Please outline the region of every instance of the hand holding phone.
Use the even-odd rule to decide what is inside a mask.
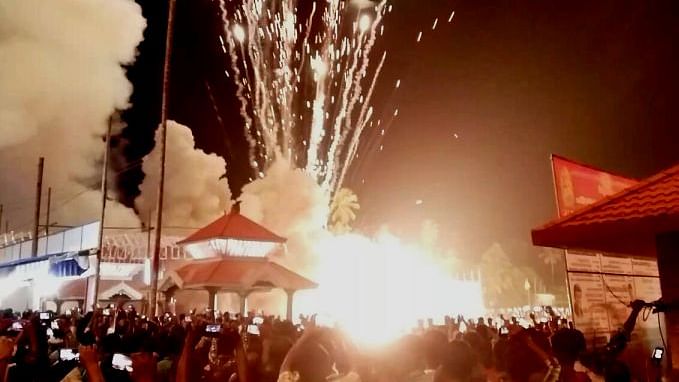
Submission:
[[[205,336],[210,337],[217,337],[221,334],[222,329],[221,325],[217,324],[207,324],[205,328]]]
[[[59,357],[60,361],[66,361],[79,360],[79,356],[78,349],[72,349],[68,348],[70,349],[60,349],[59,352]]]
[[[653,351],[652,356],[652,360],[659,363],[662,361],[664,354],[664,348],[660,347],[656,347]]]
[[[260,331],[258,326],[256,325],[248,325],[247,329],[247,333],[253,335],[258,336],[260,335]]]
[[[131,358],[123,354],[119,353],[115,353],[113,356],[112,362],[112,366],[114,369],[131,372],[133,370],[132,367],[132,362]]]

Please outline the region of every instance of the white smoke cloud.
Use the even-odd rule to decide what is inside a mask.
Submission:
[[[166,171],[163,214],[163,224],[167,226],[194,227],[201,227],[211,222],[230,207],[230,193],[227,180],[223,176],[225,172],[225,160],[216,154],[208,154],[196,148],[191,129],[173,121],[167,121]],[[160,145],[156,144],[153,150],[144,158],[142,168],[145,174],[144,180],[140,187],[141,195],[136,199],[135,204],[141,216],[146,216],[156,208],[160,166]],[[156,133],[156,143],[160,138],[160,128]]]
[[[108,118],[114,111],[128,107],[128,99],[132,90],[121,64],[133,63],[138,43],[142,40],[145,23],[139,6],[130,0],[72,0],[52,1],[30,0],[3,0],[0,4],[0,133],[0,202],[6,205],[5,218],[10,220],[11,228],[21,230],[31,226],[34,189],[38,156],[45,156],[45,190],[50,185],[53,189],[53,220],[61,224],[78,224],[99,218],[100,198],[97,191],[102,157],[105,146],[101,138],[106,132]],[[138,224],[132,211],[112,201],[107,210],[114,224]]]
[[[313,244],[319,237],[327,234],[324,228],[329,212],[329,197],[316,182],[312,176],[300,169],[293,168],[289,162],[283,159],[277,159],[267,171],[265,176],[246,185],[242,188],[241,203],[241,213],[278,234],[287,238],[288,255],[280,260],[285,264],[299,271],[306,273],[313,264],[314,257],[312,251]]]

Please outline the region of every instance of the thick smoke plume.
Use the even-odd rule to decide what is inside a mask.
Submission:
[[[98,219],[100,204],[98,189],[102,155],[105,147],[102,138],[105,134],[109,117],[114,111],[128,108],[128,99],[132,89],[120,64],[130,64],[135,58],[137,45],[142,40],[145,23],[140,7],[131,0],[72,0],[52,1],[30,0],[3,0],[0,4],[0,111],[0,203],[5,204],[5,219],[10,220],[10,229],[25,230],[31,225],[35,178],[38,156],[45,156],[44,188],[53,187],[52,221],[66,226]],[[121,225],[139,224],[132,210],[115,203],[110,203],[108,224]]]
[[[241,210],[242,214],[270,229],[274,232],[288,238],[287,246],[288,252],[283,258],[278,259],[282,263],[304,273],[313,265],[314,257],[311,248],[314,241],[321,235],[326,234],[324,228],[329,212],[329,201],[328,196],[312,176],[303,170],[294,167],[287,161],[283,159],[277,159],[267,171],[265,176],[248,184],[243,187],[241,198],[242,203]]]
[[[191,129],[173,121],[168,121],[167,127],[166,156],[166,171],[163,216],[163,225],[170,227],[198,228],[208,224],[230,207],[230,194],[227,180],[224,176],[226,166],[223,158],[215,154],[208,154],[196,148]],[[160,164],[160,129],[156,133],[156,146],[143,160],[142,168],[145,174],[144,180],[140,187],[141,195],[136,199],[135,204],[142,218],[147,216],[156,209]]]

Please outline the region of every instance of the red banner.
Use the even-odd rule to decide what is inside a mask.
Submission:
[[[615,194],[637,183],[635,180],[618,176],[587,166],[577,163],[552,154],[552,166],[559,218],[564,217],[583,207]]]

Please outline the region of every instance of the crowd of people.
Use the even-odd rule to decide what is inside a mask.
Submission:
[[[150,318],[139,314],[130,307],[99,309],[81,316],[77,313],[56,316],[48,312],[26,312],[19,316],[10,310],[4,311],[0,324],[0,382],[29,381],[89,381],[180,382],[189,381],[286,382],[290,381],[317,382],[327,381],[424,382],[540,381],[557,382],[600,380],[622,382],[631,380],[629,369],[615,358],[624,349],[642,305],[638,301],[629,320],[607,346],[596,353],[586,353],[584,336],[552,310],[547,309],[549,320],[530,315],[531,325],[521,325],[516,317],[466,319],[462,317],[446,317],[443,325],[422,325],[412,333],[379,350],[358,349],[340,329],[318,326],[314,317],[301,317],[298,325],[275,317],[251,314],[246,317],[210,312],[168,315]]]

